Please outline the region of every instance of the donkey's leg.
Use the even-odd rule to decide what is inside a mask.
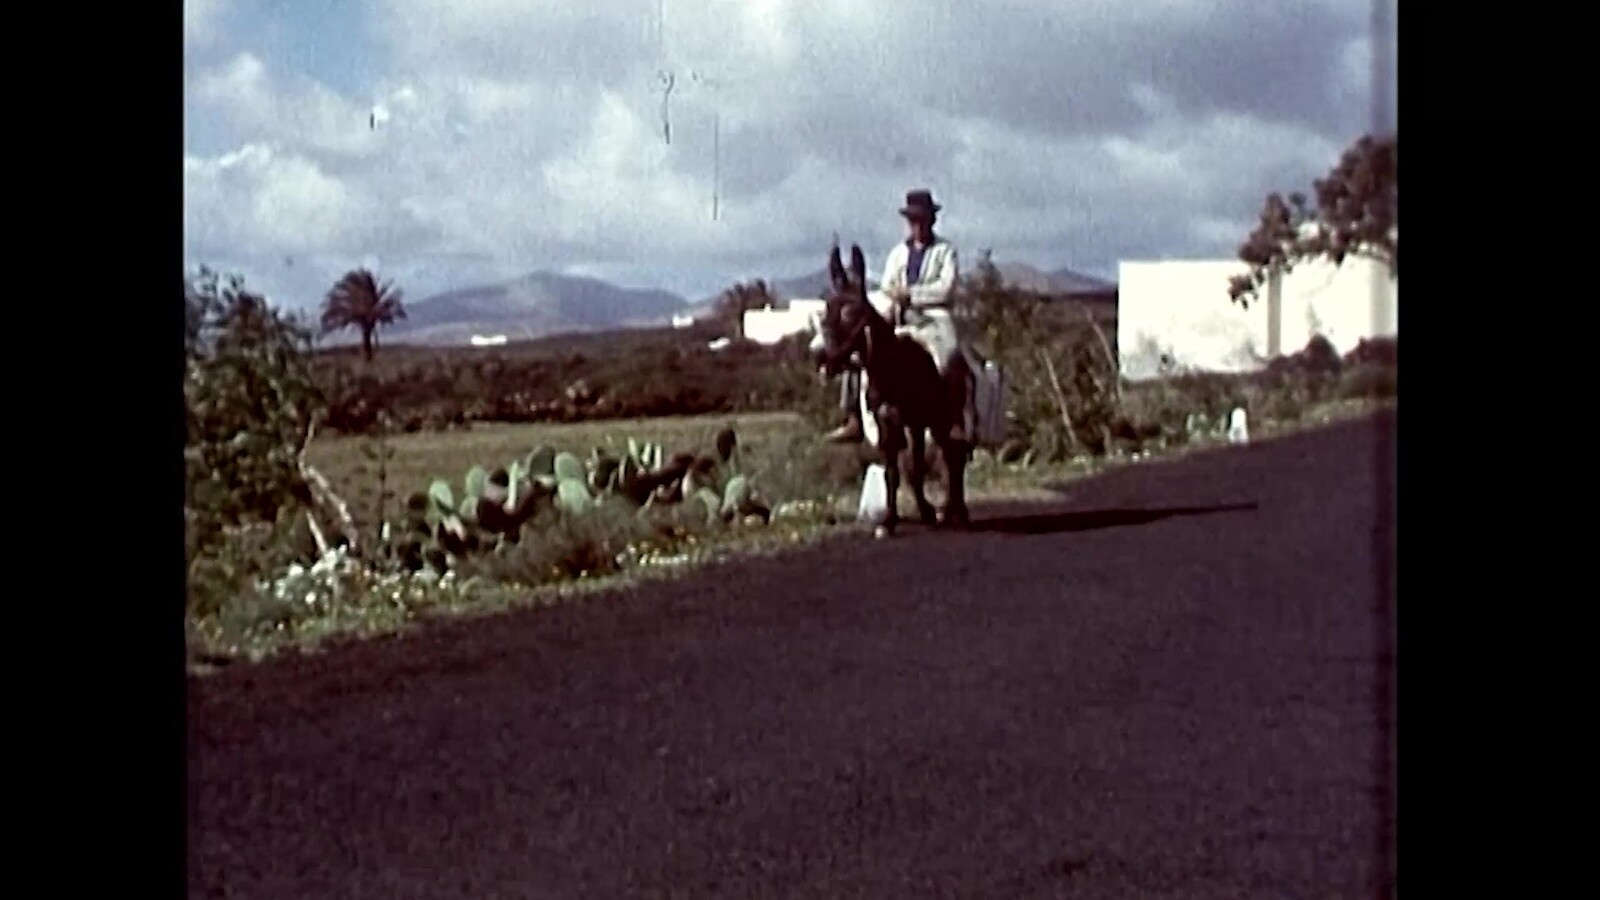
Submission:
[[[945,440],[940,446],[946,469],[947,497],[943,512],[942,520],[946,525],[961,527],[969,524],[970,520],[965,500],[965,469],[970,456],[971,445],[965,442]]]
[[[947,360],[943,375],[948,399],[951,427],[949,436],[960,443],[973,440],[973,435],[968,434],[967,412],[969,404],[973,376],[964,353],[957,349]]]
[[[887,537],[895,532],[899,519],[897,499],[901,479],[899,463],[899,457],[904,445],[904,430],[893,411],[884,411],[876,414],[879,428],[880,452],[885,472],[886,515],[883,523],[875,530],[878,537]]]
[[[910,448],[910,470],[908,480],[921,518],[924,523],[930,525],[936,524],[937,514],[935,509],[926,497],[924,488],[927,472],[925,429],[920,427],[908,428]]]

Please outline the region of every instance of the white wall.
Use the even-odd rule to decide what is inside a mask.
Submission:
[[[1322,333],[1342,355],[1365,337],[1397,334],[1398,283],[1390,281],[1382,265],[1353,257],[1337,268],[1326,262],[1302,263],[1279,281],[1276,292],[1267,285],[1245,310],[1228,298],[1229,277],[1246,273],[1249,266],[1238,260],[1123,261],[1119,266],[1118,347],[1123,378],[1135,381],[1158,377],[1163,353],[1179,368],[1221,372],[1256,371],[1272,356],[1301,350],[1313,334]]]
[[[815,316],[819,321],[825,311],[826,301],[822,299],[810,298],[803,299],[792,299],[788,301],[789,309],[802,312],[809,316]]]
[[[1282,281],[1281,295],[1282,323],[1281,339],[1284,352],[1301,349],[1313,335],[1320,333],[1342,354],[1352,350],[1362,338],[1397,334],[1398,281],[1389,279],[1383,264],[1362,258],[1348,258],[1338,268],[1328,261],[1301,263]]]
[[[810,332],[814,326],[814,322],[820,320],[824,307],[824,301],[817,299],[799,299],[789,301],[789,308],[748,310],[744,314],[744,330],[746,339],[766,345],[772,345],[791,335]]]

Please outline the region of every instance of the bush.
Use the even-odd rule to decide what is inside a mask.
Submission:
[[[192,615],[203,618],[218,615],[233,598],[246,594],[256,580],[275,575],[298,561],[315,558],[316,550],[302,517],[287,512],[275,522],[223,528],[203,546],[197,539],[204,532],[192,524],[187,528],[187,606]],[[198,514],[186,509],[186,519]]]
[[[1349,366],[1341,375],[1337,386],[1338,396],[1342,399],[1365,398],[1369,399],[1390,398],[1397,395],[1397,371],[1393,365],[1376,362],[1362,361]]]
[[[641,518],[635,508],[619,497],[609,497],[584,514],[573,515],[553,509],[542,510],[530,524],[530,536],[500,553],[477,558],[463,566],[462,573],[514,584],[533,585],[574,578],[603,576],[620,570],[630,556],[650,551],[652,539],[664,545],[689,533],[691,525],[676,529]]]
[[[1096,456],[1110,451],[1119,435],[1136,431],[1123,414],[1117,363],[1109,335],[1085,308],[1071,303],[1051,300],[1033,291],[1006,285],[986,253],[976,268],[975,276],[964,283],[955,300],[958,328],[979,353],[999,363],[1005,369],[1011,392],[1007,400],[1009,437],[1035,459],[1058,459],[1086,453]]]
[[[1328,339],[1321,335],[1313,335],[1301,350],[1289,355],[1276,357],[1268,362],[1266,371],[1269,376],[1301,375],[1306,376],[1337,376],[1343,367],[1344,362]]]
[[[324,403],[309,369],[310,329],[270,308],[262,296],[248,292],[238,276],[225,280],[204,268],[196,279],[185,279],[185,534],[191,580],[190,603],[214,610],[219,593],[292,552],[289,536],[298,527],[293,517],[312,504],[312,492],[301,471],[302,455]]]
[[[387,409],[406,430],[441,430],[476,421],[529,422],[565,422],[720,413],[780,411],[818,406],[819,390],[814,370],[804,353],[804,341],[790,341],[773,348],[743,341],[714,352],[694,330],[643,330],[556,337],[491,351],[474,348],[391,348],[369,366],[344,350],[319,353],[314,366],[317,381],[328,398],[327,427],[346,434],[367,434],[377,427],[377,412]],[[593,348],[593,353],[577,352],[575,347]]]
[[[1362,338],[1356,347],[1346,354],[1343,361],[1348,366],[1367,364],[1393,369],[1398,366],[1397,351],[1397,337]]]
[[[823,501],[859,488],[866,461],[864,448],[826,444],[813,434],[792,434],[763,454],[760,462],[752,467],[755,479],[776,502],[809,501]]]

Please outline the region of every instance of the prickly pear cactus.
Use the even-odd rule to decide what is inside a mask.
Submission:
[[[713,525],[722,520],[722,498],[712,489],[708,487],[700,487],[691,497],[689,506],[697,507],[696,511],[702,514],[706,523]]]
[[[575,479],[581,482],[587,477],[582,462],[573,454],[569,452],[562,452],[555,457],[554,464],[554,473],[558,481],[563,481],[571,479]]]
[[[513,461],[508,468],[507,497],[505,502],[508,507],[514,507],[518,504],[520,497],[526,495],[526,476],[521,461]]]
[[[525,459],[525,467],[531,477],[536,478],[543,476],[554,476],[555,472],[554,465],[557,454],[553,448],[543,445],[539,445],[532,450]]]
[[[622,463],[616,458],[607,454],[597,452],[595,456],[591,459],[589,477],[589,485],[596,494],[603,494],[611,491],[615,488]]]
[[[488,479],[488,471],[480,465],[474,465],[467,473],[464,482],[465,494],[475,497],[482,496]]]
[[[743,475],[734,475],[728,482],[723,491],[722,504],[720,511],[724,518],[730,518],[735,515],[742,516],[752,513],[752,491],[747,477]]]
[[[595,503],[582,476],[573,478],[562,478],[558,481],[557,492],[555,501],[558,508],[569,514],[581,514],[590,510]]]
[[[442,480],[435,480],[430,486],[428,495],[435,508],[442,513],[453,514],[455,510],[455,503],[452,491],[448,483]]]
[[[513,545],[538,510],[550,505],[565,515],[584,515],[609,504],[636,509],[639,517],[687,525],[770,521],[771,514],[751,479],[739,469],[736,435],[727,427],[716,433],[712,456],[680,452],[669,456],[662,444],[627,438],[625,451],[618,441],[595,449],[584,457],[542,445],[534,447],[525,457],[489,471],[477,464],[467,472],[459,498],[445,480],[434,480],[425,492],[414,493],[407,501],[405,525],[394,534],[394,557],[413,570],[429,566],[441,571],[463,556]]]

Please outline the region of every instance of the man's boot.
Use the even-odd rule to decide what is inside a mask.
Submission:
[[[860,443],[864,438],[861,423],[858,415],[850,415],[842,426],[827,433],[826,440],[833,443]]]

